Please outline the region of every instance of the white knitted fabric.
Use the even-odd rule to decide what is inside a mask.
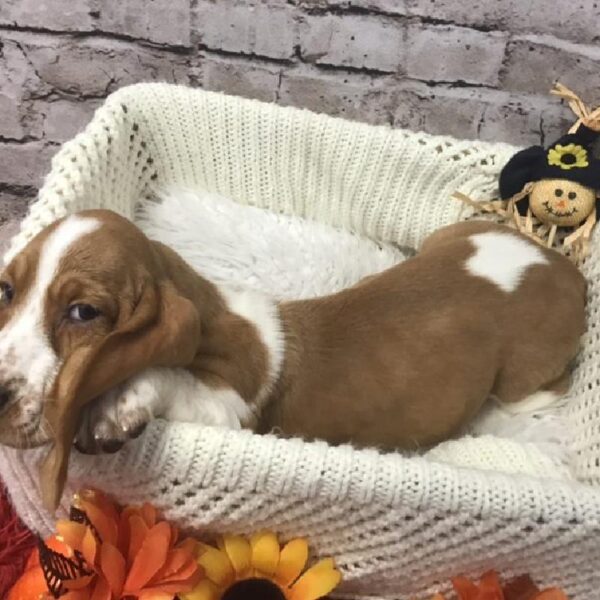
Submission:
[[[148,500],[163,509],[166,515],[193,529],[251,532],[268,526],[284,536],[307,535],[316,553],[334,555],[346,577],[339,597],[396,600],[412,597],[424,599],[458,573],[477,574],[494,567],[508,576],[526,571],[542,584],[560,584],[576,600],[600,599],[600,466],[600,379],[597,358],[600,347],[600,262],[594,254],[584,267],[589,279],[589,327],[572,388],[568,416],[573,435],[573,473],[579,481],[556,481],[528,447],[490,438],[453,442],[421,459],[342,447],[178,424],[153,423],[145,435],[115,455],[99,457],[74,456],[70,472],[70,490],[87,483],[99,486],[127,503]],[[301,111],[163,84],[142,84],[122,89],[107,99],[85,131],[63,147],[54,159],[51,172],[7,257],[11,256],[45,225],[68,213],[89,207],[106,207],[132,218],[136,202],[154,186],[173,184],[214,190],[236,201],[337,226],[378,240],[415,247],[434,229],[457,219],[460,208],[449,196],[457,189],[477,198],[494,195],[498,171],[516,149],[509,146],[463,141],[358,124]],[[53,528],[53,518],[40,509],[36,466],[45,449],[22,452],[0,449],[0,471],[25,523],[45,534]],[[503,451],[524,465],[512,475],[490,469],[504,468]]]

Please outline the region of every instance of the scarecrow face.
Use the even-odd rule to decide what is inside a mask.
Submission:
[[[529,197],[529,202],[532,212],[540,221],[561,226],[576,226],[583,222],[595,208],[596,195],[594,190],[575,182],[563,179],[545,179],[535,183]]]

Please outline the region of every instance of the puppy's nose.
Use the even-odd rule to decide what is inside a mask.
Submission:
[[[11,393],[8,389],[3,386],[0,386],[0,410],[2,410],[8,403],[11,398],[12,394]]]

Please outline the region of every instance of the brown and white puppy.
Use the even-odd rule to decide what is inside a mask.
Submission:
[[[450,437],[474,417],[490,394],[510,404],[564,381],[569,362],[575,356],[584,326],[585,280],[576,268],[565,258],[504,227],[482,222],[461,223],[442,229],[427,239],[419,255],[347,290],[319,299],[279,303],[249,291],[218,288],[198,274],[170,249],[147,238],[136,226],[110,211],[94,210],[64,218],[43,231],[8,265],[0,279],[0,442],[16,446],[33,446],[54,439],[65,457],[78,430],[78,446],[88,451],[115,450],[154,417],[236,428],[250,427],[262,432],[277,428],[286,434],[388,448],[425,447]],[[51,467],[64,480],[64,465]]]

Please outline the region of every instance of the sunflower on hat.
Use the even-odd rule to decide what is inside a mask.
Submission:
[[[584,168],[589,166],[587,149],[580,145],[571,143],[566,145],[557,144],[548,151],[547,157],[549,165],[556,166],[564,170],[569,170],[573,168]]]

